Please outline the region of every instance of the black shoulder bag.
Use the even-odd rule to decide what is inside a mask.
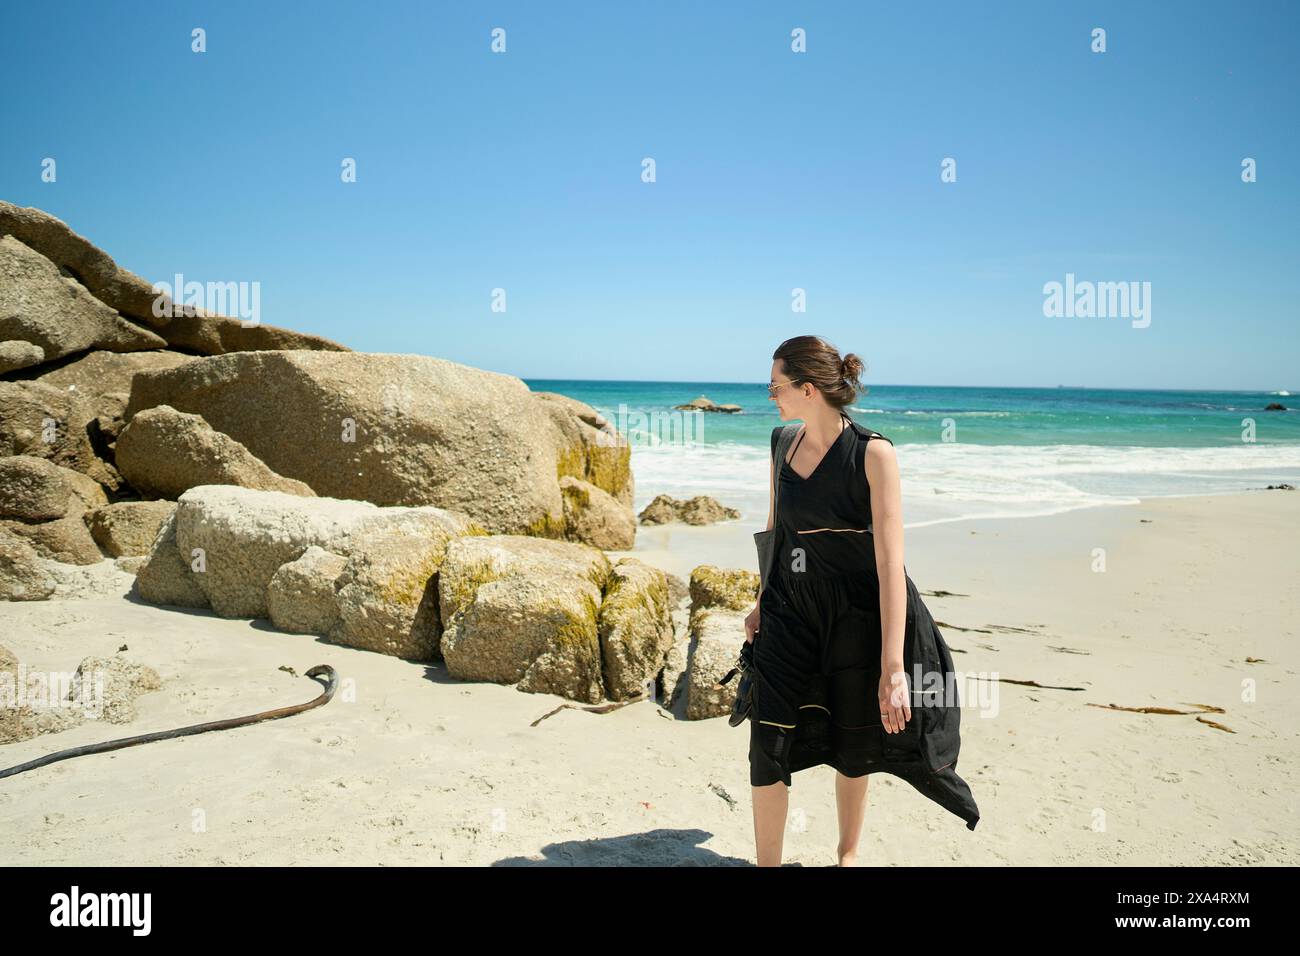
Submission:
[[[768,581],[775,554],[775,534],[777,510],[779,506],[780,476],[780,465],[798,429],[798,425],[788,424],[783,427],[777,441],[772,460],[773,501],[773,528],[753,533],[758,557],[760,581],[759,592],[760,603]],[[753,661],[753,641],[745,640],[742,644],[736,664],[718,683],[723,686],[739,673],[740,678],[729,722],[729,726],[738,726],[750,717],[752,709],[752,695],[754,674]]]

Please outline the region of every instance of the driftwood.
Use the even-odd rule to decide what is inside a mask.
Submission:
[[[1223,731],[1236,734],[1236,731],[1224,725],[1204,717],[1198,716],[1196,720]]]
[[[592,713],[601,714],[608,713],[634,703],[649,699],[649,695],[644,691],[626,700],[598,705],[582,705],[571,703],[563,704],[548,712],[532,722],[529,726],[534,727],[544,720],[564,709],[576,709]]]
[[[938,627],[944,629],[967,632],[992,633],[989,629],[959,626],[948,622],[935,619],[934,623]]]
[[[936,619],[935,623],[939,628],[965,632],[990,633],[996,632],[1029,634],[1036,636],[1044,636],[1041,631],[1034,628],[1043,628],[1046,625],[1032,625],[1027,628],[996,624],[989,624],[983,628],[962,626]]]
[[[1160,707],[1129,707],[1112,704],[1100,704],[1091,703],[1087,705],[1107,709],[1140,713],[1164,715],[1192,715],[1200,713],[1226,713],[1223,708],[1211,705],[1199,704],[1192,703],[1187,705],[1198,709],[1189,711]]]
[[[220,730],[293,715],[325,704],[332,698],[337,688],[338,677],[331,665],[316,665],[305,673],[308,678],[324,677],[324,688],[318,697],[308,702],[258,713],[246,716],[208,722],[171,730],[151,733],[72,748],[52,753],[0,771],[0,779],[69,758],[114,750],[160,740],[185,736],[209,731]]]
[[[1212,705],[1190,703],[1187,705],[1198,709],[1189,711],[1162,707],[1126,707],[1113,704],[1104,705],[1091,703],[1088,705],[1106,709],[1160,715],[1196,715],[1196,720],[1215,728],[1230,733],[1237,733],[1229,727],[1199,715],[1205,713],[1226,713],[1225,709]]]
[[[1053,685],[1045,685],[1033,680],[1028,680],[1005,678],[989,678],[972,675],[974,679],[985,680],[990,680],[1043,689],[1055,689],[1071,691],[1084,691],[1088,688]]]

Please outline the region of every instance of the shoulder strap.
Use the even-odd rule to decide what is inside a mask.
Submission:
[[[777,426],[773,430],[771,442],[773,461],[784,457],[784,452],[788,450],[790,444],[799,428],[796,424],[790,423],[781,426]]]
[[[871,429],[861,425],[855,421],[845,413],[841,412],[850,423],[850,425],[859,436],[863,438],[868,442],[874,438],[882,439],[888,442],[892,445],[893,441],[880,433]]]
[[[774,490],[773,515],[774,528],[779,504],[780,482],[780,470],[787,451],[794,438],[799,426],[792,423],[779,427],[779,434],[776,440],[772,457]]]

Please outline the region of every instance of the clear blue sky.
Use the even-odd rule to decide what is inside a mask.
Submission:
[[[1298,3],[607,3],[121,3],[45,1],[0,7],[0,198],[49,210],[146,278],[261,282],[263,322],[326,335],[358,350],[425,353],[526,377],[763,381],[779,340],[810,331],[865,357],[868,383],[1271,389],[1300,386],[1300,108]],[[1152,282],[1152,325],[1139,331],[1126,319],[1046,319],[1041,286],[1070,272],[1082,280]],[[790,312],[790,289],[808,289],[808,313]],[[940,183],[940,160],[955,157],[959,181]],[[342,158],[357,158],[358,183],[340,182]],[[190,30],[205,27],[209,52],[192,54]],[[507,30],[507,53],[490,53],[491,28]],[[808,53],[790,52],[792,28],[807,29]],[[1241,183],[1242,158],[1257,159],[1259,182]],[[1108,53],[1091,53],[1090,31],[1106,28]],[[489,311],[492,288],[507,289],[507,313]],[[42,158],[57,159],[58,182],[40,182]],[[641,182],[641,159],[657,160],[657,183]]]

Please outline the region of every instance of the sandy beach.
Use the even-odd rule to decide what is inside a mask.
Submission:
[[[72,759],[0,781],[0,864],[37,865],[749,865],[754,861],[746,727],[683,719],[684,703],[642,702],[600,715],[569,708],[530,726],[564,699],[450,679],[443,669],[274,630],[268,622],[151,605],[123,597],[0,603],[0,633],[28,670],[72,670],[87,655],[125,655],[160,672],[164,689],[138,698],[138,720],[122,726],[94,723],[0,748],[0,765],[9,766],[58,749],[289,705],[315,698],[320,686],[300,675],[315,664],[331,663],[343,679],[339,695],[326,706],[281,720]],[[1293,865],[1300,861],[1300,829],[1292,802],[1300,750],[1300,701],[1294,693],[1300,588],[1293,551],[1300,527],[1300,494],[1261,490],[1230,495],[1155,499],[1034,518],[969,520],[907,529],[905,563],[963,670],[979,691],[963,696],[961,775],[970,783],[983,815],[975,832],[892,776],[872,777],[861,865],[993,864]],[[639,529],[634,555],[684,578],[699,564],[754,568],[751,532],[736,522],[705,528],[675,525]],[[819,766],[796,775],[784,850],[787,863],[822,866],[835,861],[834,770]],[[1110,705],[1222,711],[1168,716],[1107,709]]]

